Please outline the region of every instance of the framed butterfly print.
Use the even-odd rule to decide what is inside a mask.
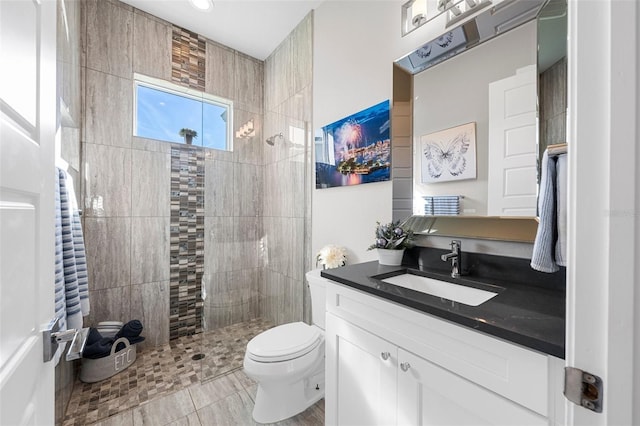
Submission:
[[[458,126],[421,136],[420,140],[421,172],[421,183],[435,183],[476,178],[476,123],[472,122]]]

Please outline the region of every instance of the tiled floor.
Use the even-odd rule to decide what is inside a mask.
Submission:
[[[193,336],[179,338],[161,347],[139,351],[135,362],[126,370],[104,381],[89,384],[76,382],[67,410],[64,422],[64,426],[88,425],[102,420],[107,424],[141,424],[164,425],[179,420],[178,424],[252,424],[251,417],[256,386],[241,370],[246,344],[254,336],[274,325],[266,321],[257,319]],[[324,424],[323,406],[321,402],[304,413],[293,424]],[[201,353],[206,356],[201,360],[192,360],[193,356]]]

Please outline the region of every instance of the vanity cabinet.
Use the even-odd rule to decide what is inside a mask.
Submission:
[[[326,377],[325,416],[327,425],[444,425],[553,425],[561,423],[563,402],[558,396],[562,390],[557,376],[562,374],[563,361],[373,296],[331,282],[327,284],[326,345]]]

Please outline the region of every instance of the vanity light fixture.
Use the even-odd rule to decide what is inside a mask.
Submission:
[[[206,11],[210,10],[213,6],[213,1],[211,0],[189,0],[189,1],[192,5],[194,7],[199,10]]]
[[[237,130],[235,134],[236,138],[241,139],[246,139],[255,136],[255,131],[253,119],[251,119],[243,125]]]
[[[410,0],[402,5],[402,36],[403,36],[418,28],[427,22],[427,0]]]

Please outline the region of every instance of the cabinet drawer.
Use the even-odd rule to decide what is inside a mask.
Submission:
[[[548,360],[546,355],[527,349],[517,345],[412,309],[378,297],[366,294],[333,282],[329,281],[326,288],[327,304],[327,311],[367,330],[437,365],[503,396],[544,416],[548,416]]]

